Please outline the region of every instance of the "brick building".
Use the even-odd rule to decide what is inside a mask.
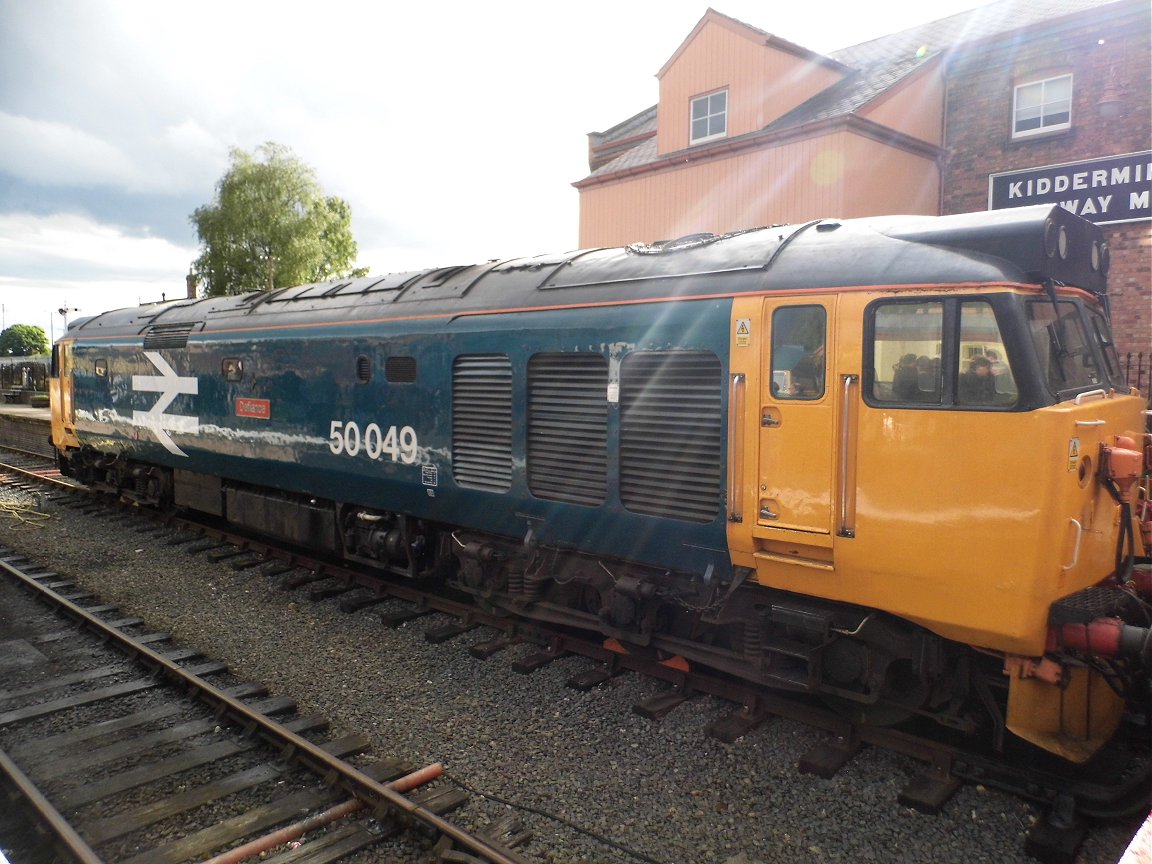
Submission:
[[[1152,30],[1148,0],[1121,0],[957,46],[949,52],[944,69],[946,84],[945,157],[942,163],[943,214],[1046,202],[1060,203],[1103,226],[1111,252],[1109,282],[1115,339],[1123,352],[1152,352],[1152,296],[1149,273],[1152,262],[1152,230],[1149,219],[1152,160]]]
[[[589,134],[589,176],[574,184],[580,193],[580,246],[611,245],[821,218],[906,213],[953,213],[1047,201],[1059,202],[1104,225],[1113,258],[1110,283],[1120,353],[1152,353],[1152,234],[1149,221],[1150,93],[1152,89],[1149,6],[1146,0],[1001,0],[988,5],[823,56],[710,9],[658,72],[660,102],[603,132]]]

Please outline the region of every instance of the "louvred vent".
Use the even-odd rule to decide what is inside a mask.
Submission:
[[[720,511],[723,449],[722,378],[720,360],[713,354],[699,352],[635,352],[624,359],[621,371],[621,501],[632,512],[696,522],[711,522]]]
[[[182,348],[186,346],[191,332],[200,325],[196,323],[184,323],[180,324],[165,324],[153,326],[145,333],[143,349],[165,349]]]
[[[602,355],[586,353],[564,354],[539,354],[530,359],[528,369],[528,485],[532,494],[539,498],[589,505],[604,503],[607,489],[607,403],[608,363]]]
[[[510,488],[512,467],[512,372],[510,360],[506,355],[488,354],[459,356],[453,364],[453,393],[452,462],[455,481],[461,486],[504,492]]]

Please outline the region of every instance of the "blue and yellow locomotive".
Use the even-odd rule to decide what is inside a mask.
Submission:
[[[1150,450],[1140,395],[1125,386],[1110,335],[1105,298],[1107,250],[1099,229],[1062,209],[1044,207],[956,216],[828,220],[616,249],[597,249],[118,310],[75,322],[54,349],[53,434],[63,471],[135,499],[202,511],[282,540],[404,576],[443,580],[510,614],[582,628],[626,646],[658,651],[772,687],[819,694],[872,723],[926,714],[955,729],[999,725],[1071,761],[1085,761],[1111,737],[1127,706],[1145,712],[1150,661],[1148,531],[1140,490]]]

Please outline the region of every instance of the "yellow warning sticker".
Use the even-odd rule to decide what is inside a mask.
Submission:
[[[1080,439],[1074,438],[1069,441],[1068,456],[1068,471],[1076,471],[1078,467],[1080,458]]]
[[[736,322],[735,341],[737,347],[747,347],[750,345],[751,333],[751,318],[739,318]]]

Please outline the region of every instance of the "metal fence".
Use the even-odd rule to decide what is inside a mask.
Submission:
[[[1152,353],[1138,352],[1128,352],[1122,359],[1123,368],[1127,385],[1138,389],[1146,393],[1151,389],[1149,385],[1152,381]]]

